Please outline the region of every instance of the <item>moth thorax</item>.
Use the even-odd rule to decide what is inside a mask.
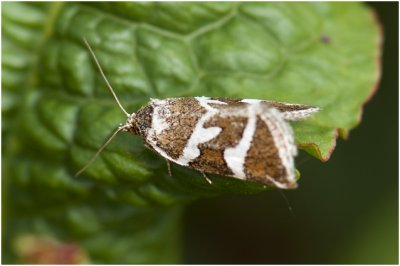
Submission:
[[[149,104],[143,107],[134,114],[131,115],[128,119],[126,123],[128,125],[129,123],[129,132],[133,134],[138,135],[145,137],[147,136],[148,131],[152,126],[152,119],[154,108],[153,106]]]

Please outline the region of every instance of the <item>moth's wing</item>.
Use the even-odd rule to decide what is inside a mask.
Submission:
[[[237,147],[243,138],[244,132],[248,122],[248,117],[246,116],[247,108],[246,104],[238,104],[222,102],[217,99],[211,99],[213,102],[209,105],[219,111],[204,122],[203,127],[206,130],[218,130],[218,133],[211,139],[198,145],[200,152],[199,156],[194,159],[189,163],[189,167],[191,167],[202,172],[230,176],[241,179],[246,179],[244,173],[237,173],[236,168],[242,168],[243,162],[246,155],[246,149],[236,149],[236,152],[233,157],[226,154],[226,149]],[[233,163],[235,167],[231,167]]]
[[[285,120],[291,121],[295,121],[305,119],[309,117],[321,109],[318,107],[292,103],[273,101],[265,100],[251,99],[229,98],[211,98],[220,101],[230,104],[247,103],[249,104],[262,102],[267,104],[275,108],[282,113]]]
[[[271,107],[268,103],[261,103],[257,116],[257,120],[256,129],[253,137],[252,144],[247,154],[245,163],[246,175],[248,178],[263,183],[272,184],[280,188],[294,188],[297,186],[295,178],[294,158],[297,154],[297,149],[294,141],[293,132],[287,121],[285,121],[283,114],[275,108]]]
[[[143,126],[147,128],[143,137],[148,144],[161,155],[165,158],[178,164],[183,165],[178,159],[184,151],[185,147],[191,136],[194,129],[199,121],[206,111],[195,98],[167,98],[169,99],[157,100],[152,100],[149,104],[152,110],[150,114],[145,114],[141,117],[142,112],[140,111],[136,114],[140,121],[145,121],[150,115],[150,124]]]
[[[266,103],[275,108],[281,112],[285,120],[294,121],[301,120],[305,119],[309,117],[320,110],[320,108],[319,107],[311,106],[300,104],[288,103],[284,102],[270,101],[262,100],[262,102]]]

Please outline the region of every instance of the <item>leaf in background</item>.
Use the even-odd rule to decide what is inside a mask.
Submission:
[[[8,241],[22,231],[55,236],[63,242],[70,239],[82,246],[93,262],[136,263],[172,263],[178,260],[180,206],[158,207],[165,205],[181,205],[197,198],[227,193],[253,193],[264,190],[263,186],[226,177],[212,176],[213,186],[209,185],[199,173],[177,166],[172,167],[173,176],[169,177],[164,159],[145,148],[141,139],[127,134],[119,134],[96,161],[80,176],[74,179],[73,174],[86,163],[110,134],[125,118],[114,102],[81,39],[87,38],[126,109],[133,113],[153,98],[206,95],[211,96],[267,99],[315,105],[322,108],[321,113],[306,121],[294,123],[296,140],[300,147],[322,160],[327,160],[334,149],[338,130],[343,137],[360,122],[362,107],[374,90],[379,76],[380,35],[372,12],[360,3],[189,3],[123,2],[119,3],[4,3],[3,8],[3,83],[6,93],[3,97],[5,121],[3,131],[9,138],[3,152],[8,161],[2,172],[7,178]]]

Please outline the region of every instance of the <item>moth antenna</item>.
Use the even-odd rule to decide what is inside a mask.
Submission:
[[[124,126],[120,126],[109,138],[98,150],[95,155],[91,158],[89,162],[74,175],[75,177],[79,175],[87,169],[95,160],[102,151],[112,140],[118,133],[127,128]]]
[[[124,108],[120,102],[112,87],[110,83],[106,77],[98,60],[94,52],[88,42],[86,38],[83,38],[84,42],[92,56],[99,70],[102,77],[106,83],[108,87],[115,99],[117,103],[120,108],[125,114],[128,118],[129,116],[129,114]]]
[[[279,193],[280,193],[284,200],[287,206],[290,213],[293,218],[297,218],[296,217],[293,210],[291,205],[288,199],[282,190],[278,188]]]

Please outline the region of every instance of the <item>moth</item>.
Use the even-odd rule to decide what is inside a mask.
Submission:
[[[83,172],[88,166],[107,145],[117,133],[122,131],[141,136],[149,148],[165,158],[169,162],[194,169],[200,172],[228,176],[244,180],[248,180],[284,189],[297,187],[295,176],[294,158],[297,154],[297,150],[292,129],[288,122],[304,119],[319,111],[318,107],[305,105],[263,100],[247,99],[200,97],[190,97],[159,99],[151,99],[148,104],[144,106],[135,113],[130,114],[123,108],[110,84],[105,76],[95,55],[88,42],[84,40],[98,67],[102,76],[120,108],[127,117],[126,122],[117,129],[86,166],[76,174]]]

